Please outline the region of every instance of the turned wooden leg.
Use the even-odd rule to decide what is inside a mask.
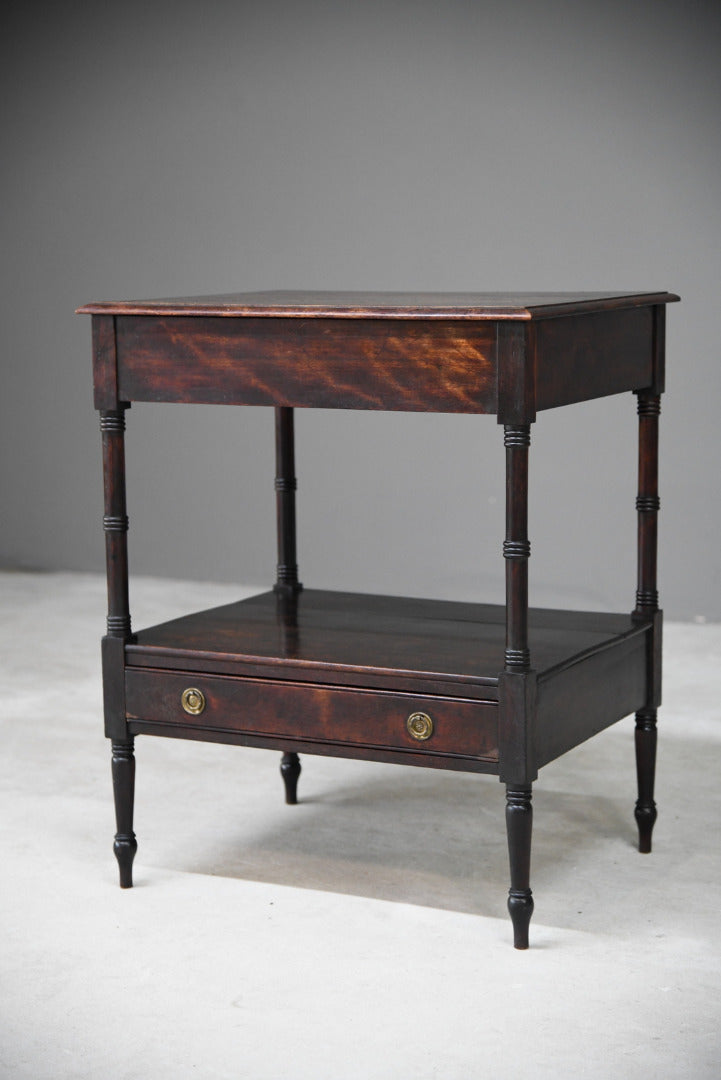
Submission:
[[[280,767],[281,774],[285,785],[285,800],[288,805],[297,805],[297,785],[301,770],[301,766],[298,754],[293,752],[286,752],[283,755]]]
[[[506,820],[510,868],[511,885],[508,898],[508,909],[512,920],[514,935],[514,947],[518,949],[527,949],[529,944],[529,926],[534,906],[530,884],[530,868],[532,825],[532,792],[530,787],[515,787],[507,785]]]
[[[658,434],[660,407],[660,395],[645,392],[638,392],[639,440],[638,495],[636,502],[638,517],[638,566],[635,616],[640,620],[652,620],[654,640],[650,661],[650,688],[646,707],[636,712],[635,746],[638,789],[638,799],[635,806],[635,817],[639,832],[639,852],[650,853],[652,845],[652,832],[657,816],[654,791],[657,733],[657,706],[660,701],[661,667],[660,633],[662,616],[659,610],[657,584],[657,533],[660,504],[658,493]]]
[[[113,850],[118,862],[121,888],[132,888],[132,866],[137,847],[137,842],[133,829],[133,816],[135,777],[134,739],[127,742],[112,741],[112,774],[117,830],[114,841]]]
[[[529,925],[534,906],[529,882],[532,827],[531,785],[527,782],[532,774],[528,736],[528,709],[526,696],[531,675],[530,654],[528,640],[528,564],[530,553],[528,534],[528,462],[530,439],[530,424],[504,425],[504,443],[506,450],[506,538],[503,545],[503,554],[506,561],[506,637],[504,683],[506,698],[504,722],[508,731],[514,729],[516,742],[509,748],[509,758],[518,758],[521,765],[516,767],[517,782],[506,783],[506,820],[511,882],[508,899],[508,908],[513,925],[515,949],[528,949]]]
[[[657,738],[656,709],[640,710],[636,715],[635,743],[638,792],[638,798],[635,808],[635,816],[639,832],[639,853],[650,853],[652,849],[652,832],[657,816],[657,811],[654,799],[654,788]]]
[[[290,657],[297,646],[297,598],[303,587],[299,581],[296,551],[296,513],[295,496],[297,484],[295,468],[294,409],[289,407],[275,407],[276,456],[276,476],[275,480],[278,560],[275,589],[278,599],[284,654]],[[285,787],[285,800],[288,805],[297,805],[297,785],[301,770],[299,755],[294,752],[284,752],[280,768]]]
[[[101,411],[100,422],[103,449],[104,503],[103,525],[105,534],[108,599],[107,634],[103,642],[103,674],[105,695],[105,730],[112,740],[112,773],[117,831],[113,847],[118,862],[121,888],[132,887],[132,866],[137,844],[133,829],[133,813],[135,766],[133,753],[134,739],[128,735],[122,690],[124,682],[124,643],[132,636],[128,596],[128,562],[127,543],[128,523],[125,487],[125,406]]]
[[[299,581],[296,550],[296,510],[295,495],[297,486],[295,467],[294,410],[287,407],[276,407],[275,412],[276,448],[276,476],[275,481],[278,559],[275,591],[291,596],[297,595],[303,588]]]

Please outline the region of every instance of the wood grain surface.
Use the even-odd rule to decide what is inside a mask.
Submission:
[[[280,290],[195,296],[150,300],[91,302],[77,309],[81,314],[104,314],[240,316],[318,318],[403,318],[530,319],[553,315],[610,310],[624,307],[645,306],[676,301],[679,297],[668,292],[638,293],[594,292],[419,292],[331,291]]]
[[[117,317],[118,395],[125,400],[415,411],[494,412],[496,405],[496,338],[492,322],[469,326],[465,323],[357,320],[351,323],[328,319],[239,318],[234,320],[200,316],[128,316]]]

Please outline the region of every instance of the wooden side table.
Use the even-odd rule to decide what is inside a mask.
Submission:
[[[636,715],[639,850],[649,852],[655,818],[654,785],[657,710],[661,694],[661,626],[656,577],[658,415],[663,387],[665,306],[673,294],[433,294],[264,292],[157,301],[92,303],[78,310],[93,316],[95,405],[100,412],[103,447],[108,598],[107,634],[103,640],[105,730],[112,743],[112,769],[117,825],[114,847],[123,888],[132,886],[135,735],[149,734],[280,749],[287,803],[295,803],[300,751],[492,774],[505,784],[511,886],[508,901],[516,948],[526,948],[533,901],[529,882],[532,820],[532,786],[539,768],[633,711]],[[296,568],[294,411],[298,407],[494,414],[503,426],[506,462],[505,606],[419,600],[302,589]],[[132,633],[129,608],[124,450],[125,410],[135,401],[272,405],[276,415],[278,564],[275,588],[259,596]],[[639,420],[638,573],[635,607],[629,615],[529,610],[527,510],[530,427],[538,411],[629,390],[637,395]]]

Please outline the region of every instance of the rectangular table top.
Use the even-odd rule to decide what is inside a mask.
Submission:
[[[495,413],[502,424],[532,423],[537,411],[625,391],[663,390],[664,305],[679,298],[669,292],[428,293],[279,291],[156,300],[90,303],[77,310],[94,318],[96,408],[116,408],[118,402],[144,401],[405,411]]]
[[[677,301],[679,296],[666,292],[623,293],[607,292],[416,292],[292,291],[250,292],[150,300],[95,302],[79,307],[78,313],[91,314],[317,318],[410,319],[530,320],[559,315],[608,311]]]

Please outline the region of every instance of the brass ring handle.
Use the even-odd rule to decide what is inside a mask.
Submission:
[[[204,711],[206,704],[205,697],[201,690],[192,687],[184,690],[181,699],[182,707],[186,713],[193,715],[199,715]]]
[[[426,741],[432,736],[434,728],[433,722],[429,715],[423,712],[418,711],[413,713],[407,718],[406,725],[407,730],[411,737],[419,741]]]

